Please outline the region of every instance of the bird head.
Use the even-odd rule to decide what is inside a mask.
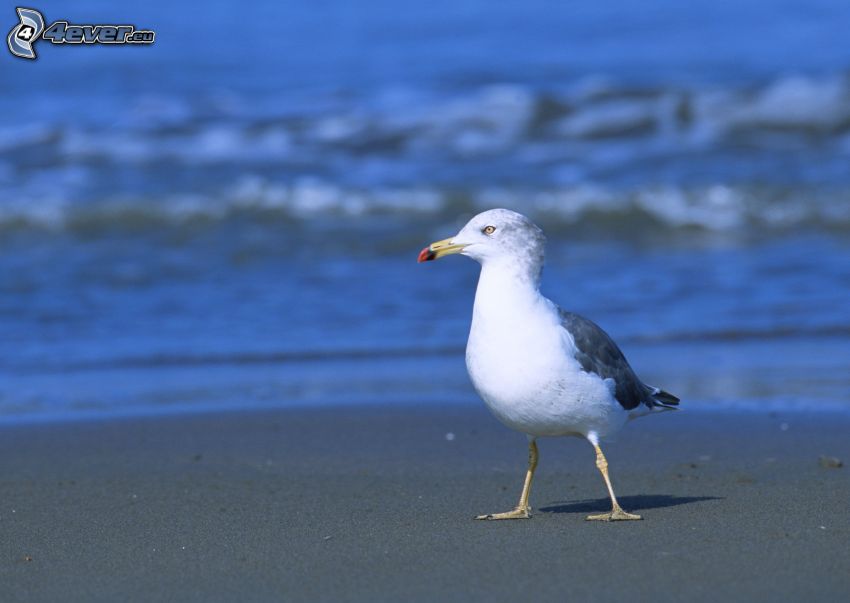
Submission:
[[[490,263],[506,263],[530,272],[536,277],[542,268],[544,254],[545,238],[540,228],[525,216],[507,209],[492,209],[474,216],[455,236],[432,243],[421,251],[418,258],[419,262],[435,260],[450,254],[462,254],[474,259],[483,265]]]

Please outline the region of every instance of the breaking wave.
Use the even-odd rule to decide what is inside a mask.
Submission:
[[[850,231],[850,187],[823,191],[769,187],[716,185],[700,187],[659,186],[622,190],[589,184],[558,188],[486,187],[475,190],[442,190],[431,188],[358,189],[313,179],[284,184],[250,176],[216,196],[182,194],[154,199],[114,199],[94,203],[42,198],[39,202],[5,202],[0,208],[0,232],[23,229],[48,232],[85,231],[89,233],[125,228],[181,227],[187,225],[218,225],[234,219],[273,220],[296,223],[315,219],[356,218],[391,215],[407,218],[428,214],[444,220],[494,207],[508,207],[525,213],[552,228],[580,230],[584,227],[629,228],[644,226],[664,230],[700,231],[731,234],[748,232],[781,233],[794,228],[835,231]]]
[[[797,227],[848,229],[850,220],[850,75],[786,76],[762,84],[739,87],[633,87],[595,77],[547,91],[519,85],[487,85],[460,95],[420,90],[382,90],[368,97],[276,110],[271,98],[261,107],[230,94],[198,98],[142,98],[107,124],[94,119],[0,126],[0,229],[35,228],[50,230],[223,221],[238,215],[278,216],[285,220],[382,215],[449,215],[500,205],[527,212],[556,226],[577,227],[598,222],[627,225],[642,222],[663,228],[731,231],[756,228],[771,231]]]

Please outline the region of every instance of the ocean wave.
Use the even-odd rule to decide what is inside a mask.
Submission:
[[[73,201],[44,195],[37,201],[7,201],[0,206],[0,231],[29,230],[61,232],[83,230],[89,234],[131,227],[137,229],[225,223],[235,218],[263,221],[273,218],[293,222],[340,218],[366,219],[384,215],[406,218],[427,215],[445,219],[494,207],[508,207],[528,214],[549,228],[577,231],[594,226],[631,229],[636,226],[669,231],[702,231],[718,233],[782,233],[798,227],[839,232],[850,230],[850,188],[822,190],[720,185],[698,187],[652,186],[626,190],[587,184],[554,188],[494,187],[466,190],[412,187],[380,188],[352,188],[314,178],[303,178],[287,184],[251,175],[215,196],[200,194],[164,195],[157,199],[115,198],[100,202]]]
[[[841,139],[850,131],[850,75],[842,73],[822,76],[786,75],[758,86],[648,87],[638,88],[599,78],[590,78],[544,90],[513,84],[488,85],[462,93],[442,94],[422,90],[396,94],[386,90],[341,105],[317,103],[318,108],[249,112],[247,99],[232,98],[226,106],[242,106],[239,112],[209,99],[143,97],[107,124],[81,125],[58,118],[52,123],[0,125],[0,153],[35,147],[83,159],[153,162],[172,160],[194,163],[283,161],[310,151],[333,149],[360,153],[441,151],[466,156],[486,155],[531,143],[588,142],[611,139],[657,138],[681,147],[736,141],[745,136],[784,134],[805,143],[817,139]]]
[[[107,124],[55,120],[50,123],[0,125],[0,229],[107,229],[128,223],[178,225],[188,222],[218,222],[249,213],[305,221],[328,216],[361,217],[379,214],[446,216],[500,205],[526,212],[551,225],[578,228],[593,223],[618,224],[643,223],[659,228],[732,233],[754,228],[770,232],[799,226],[846,230],[850,225],[850,78],[846,73],[820,76],[787,75],[757,86],[635,87],[602,78],[589,78],[547,90],[514,84],[488,85],[458,93],[386,90],[340,102],[317,99],[313,106],[288,106],[274,112],[274,99],[265,99],[260,110],[234,94],[198,98],[142,97]]]

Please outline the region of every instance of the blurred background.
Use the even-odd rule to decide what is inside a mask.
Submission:
[[[466,376],[463,356],[478,266],[463,257],[417,266],[416,253],[430,241],[452,235],[474,212],[498,206],[529,214],[550,236],[543,291],[565,307],[591,317],[618,340],[644,379],[680,395],[690,409],[832,408],[850,405],[850,5],[846,0],[464,1],[317,0],[313,2],[212,0],[194,5],[152,0],[142,4],[37,2],[48,23],[128,23],[157,32],[153,47],[62,47],[39,41],[37,62],[0,56],[0,421],[284,405],[478,403]],[[18,22],[12,2],[0,11],[3,35]]]

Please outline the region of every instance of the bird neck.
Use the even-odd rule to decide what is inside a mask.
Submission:
[[[540,271],[529,271],[526,267],[518,266],[514,263],[492,260],[483,263],[476,292],[473,313],[473,320],[488,317],[503,320],[522,314],[530,307],[538,304],[545,300],[539,290]]]

